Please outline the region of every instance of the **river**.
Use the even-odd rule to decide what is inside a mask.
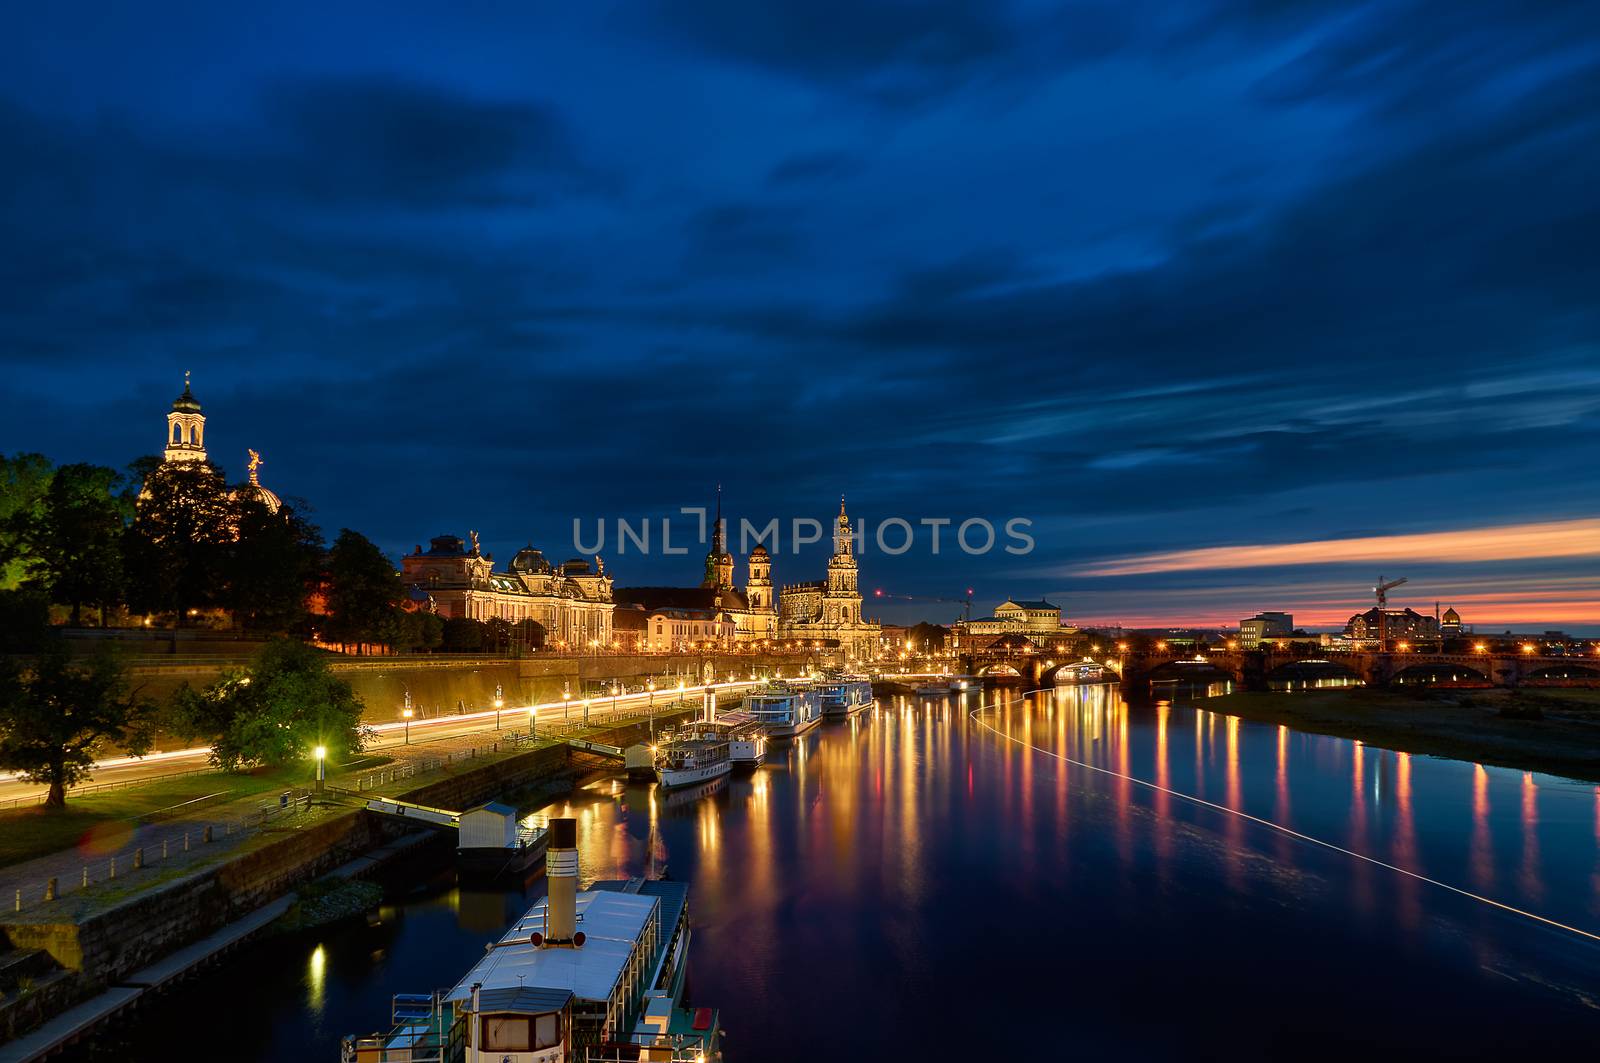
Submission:
[[[1600,788],[1563,779],[1396,753],[1242,720],[1163,700],[1125,701],[1116,687],[1086,686],[1027,696],[989,690],[938,703],[894,700],[849,724],[828,724],[776,754],[755,776],[718,781],[708,793],[661,794],[649,786],[603,781],[542,812],[577,816],[584,879],[661,871],[692,882],[694,1000],[721,1008],[729,1061],[949,1059],[1283,1059],[1357,1050],[1386,1059],[1413,1054],[1456,1059],[1590,1050],[1600,1032],[1600,943],[1568,928],[1600,933]],[[375,920],[273,939],[250,948],[141,1012],[97,1057],[336,1061],[340,1036],[383,1026],[391,993],[448,987],[543,889],[543,880],[503,891],[458,889],[448,868],[410,871]]]

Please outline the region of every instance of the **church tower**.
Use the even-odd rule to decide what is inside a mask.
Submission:
[[[827,585],[824,620],[834,624],[852,624],[860,621],[861,597],[858,590],[858,575],[856,558],[853,553],[853,535],[845,508],[845,502],[842,496],[834,536],[835,551],[827,565]]]
[[[729,590],[733,589],[734,558],[726,549],[726,530],[721,511],[721,488],[719,483],[717,491],[716,516],[713,526],[712,547],[706,558],[704,579],[701,586],[706,589]]]
[[[747,604],[752,612],[771,612],[773,608],[773,593],[771,579],[771,563],[769,554],[765,547],[758,543],[750,554],[748,563],[749,575],[746,591]]]
[[[164,459],[169,462],[182,461],[205,461],[207,456],[204,447],[204,432],[205,418],[201,412],[201,406],[192,394],[190,387],[189,372],[185,370],[185,385],[183,393],[173,402],[171,410],[167,415],[167,432]]]

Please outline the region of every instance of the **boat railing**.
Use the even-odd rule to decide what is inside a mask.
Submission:
[[[710,1050],[709,1037],[699,1034],[663,1034],[635,1031],[625,1041],[611,1042],[587,1048],[584,1058],[588,1063],[634,1063],[645,1058],[663,1063],[705,1063]],[[640,1049],[649,1049],[647,1056]]]

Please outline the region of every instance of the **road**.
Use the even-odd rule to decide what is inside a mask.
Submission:
[[[411,750],[422,756],[430,743],[481,733],[493,734],[497,723],[502,731],[527,730],[531,713],[535,722],[582,721],[585,701],[576,697],[567,702],[557,701],[410,721],[401,721],[369,725],[374,736],[363,749],[399,758]],[[151,752],[143,757],[113,757],[96,765],[92,780],[68,793],[83,794],[108,785],[121,786],[209,768],[209,746]],[[653,702],[659,708],[677,699],[677,691],[660,691],[588,699],[588,722],[602,724],[640,712]],[[0,811],[14,804],[42,800],[47,788],[20,780],[15,773],[0,774]],[[741,681],[689,687],[687,697],[714,691],[720,696],[737,693],[759,683]]]

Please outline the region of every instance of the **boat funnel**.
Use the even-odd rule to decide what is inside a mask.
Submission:
[[[546,872],[548,885],[545,946],[576,946],[582,944],[582,936],[576,933],[576,902],[578,867],[576,820],[571,818],[560,818],[549,821],[549,842],[546,854]]]

